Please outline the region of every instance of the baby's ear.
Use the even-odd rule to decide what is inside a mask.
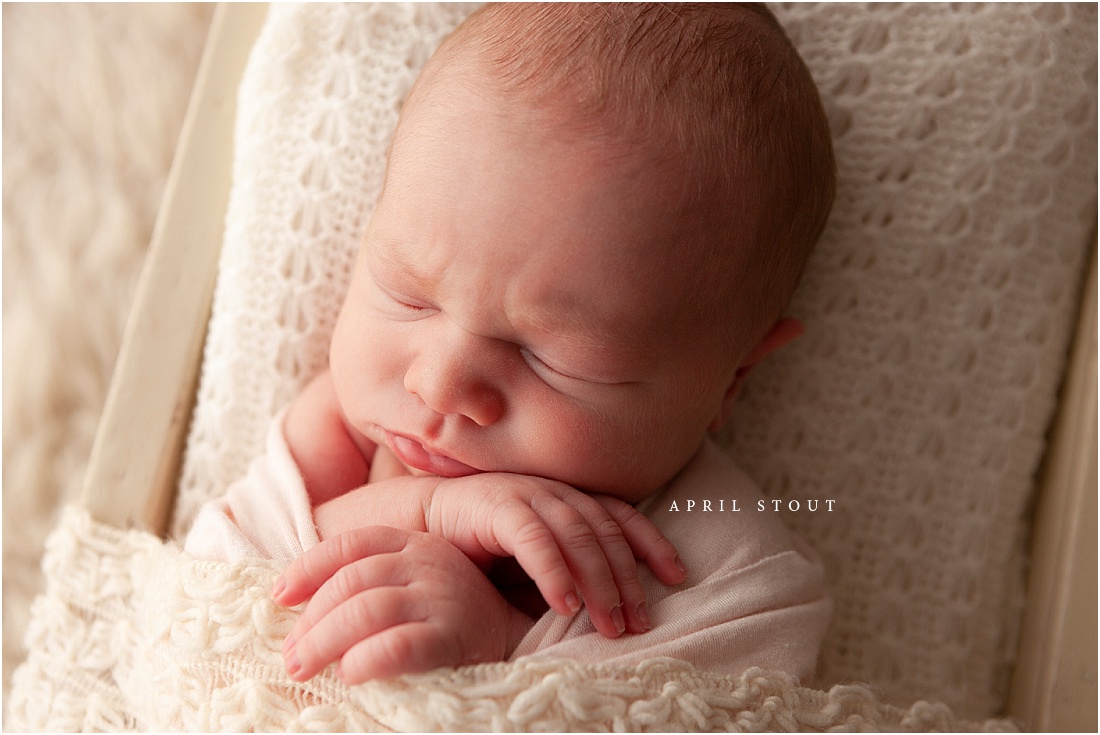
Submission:
[[[776,322],[772,328],[742,361],[735,373],[734,379],[723,397],[719,413],[707,428],[711,431],[716,431],[726,424],[732,413],[733,408],[742,386],[750,371],[766,357],[802,334],[805,330],[801,322],[794,318],[783,317]]]

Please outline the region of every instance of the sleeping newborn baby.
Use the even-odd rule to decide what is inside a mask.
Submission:
[[[335,661],[345,683],[427,669],[534,655],[625,662],[661,655],[685,659],[706,670],[736,674],[753,665],[811,676],[830,610],[818,561],[769,513],[756,513],[757,489],[707,437],[728,419],[749,370],[802,331],[782,314],[829,213],[834,189],[834,165],[827,123],[811,77],[773,16],[763,6],[505,4],[483,6],[442,43],[414,85],[394,134],[384,181],[331,342],[329,367],[279,416],[268,438],[267,452],[224,497],[203,507],[185,545],[195,556],[228,561],[257,555],[288,563],[272,594],[281,605],[309,602],[282,649],[289,676],[304,681]],[[686,513],[708,500],[739,512]]]

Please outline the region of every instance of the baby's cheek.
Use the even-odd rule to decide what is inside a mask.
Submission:
[[[403,390],[400,362],[394,350],[388,349],[370,332],[356,331],[350,340],[339,332],[335,333],[330,354],[330,365],[341,408],[347,420],[360,431],[366,432],[371,424],[391,425],[394,417],[390,415],[401,405],[400,394]]]
[[[541,450],[540,462],[551,470],[547,475],[581,488],[606,491],[610,485],[622,479],[630,466],[638,461],[634,444],[621,428],[601,417],[575,411],[554,414],[546,417],[542,424]]]

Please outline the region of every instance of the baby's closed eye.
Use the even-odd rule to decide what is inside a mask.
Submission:
[[[401,318],[422,318],[435,313],[439,310],[424,301],[412,296],[391,290],[376,283],[377,289],[380,294],[379,302],[384,311],[391,316],[397,316]]]

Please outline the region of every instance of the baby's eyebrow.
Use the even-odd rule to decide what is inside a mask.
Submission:
[[[404,251],[388,239],[375,237],[370,244],[372,260],[381,265],[386,269],[388,275],[397,276],[410,282],[417,287],[425,288],[433,281],[424,265],[417,262]]]
[[[644,356],[643,335],[636,334],[636,329],[621,322],[599,318],[580,304],[559,303],[551,305],[533,306],[509,315],[512,326],[518,333],[534,337],[551,336],[582,352],[598,351],[606,363],[616,366],[619,371],[624,371],[629,366],[637,367]]]

